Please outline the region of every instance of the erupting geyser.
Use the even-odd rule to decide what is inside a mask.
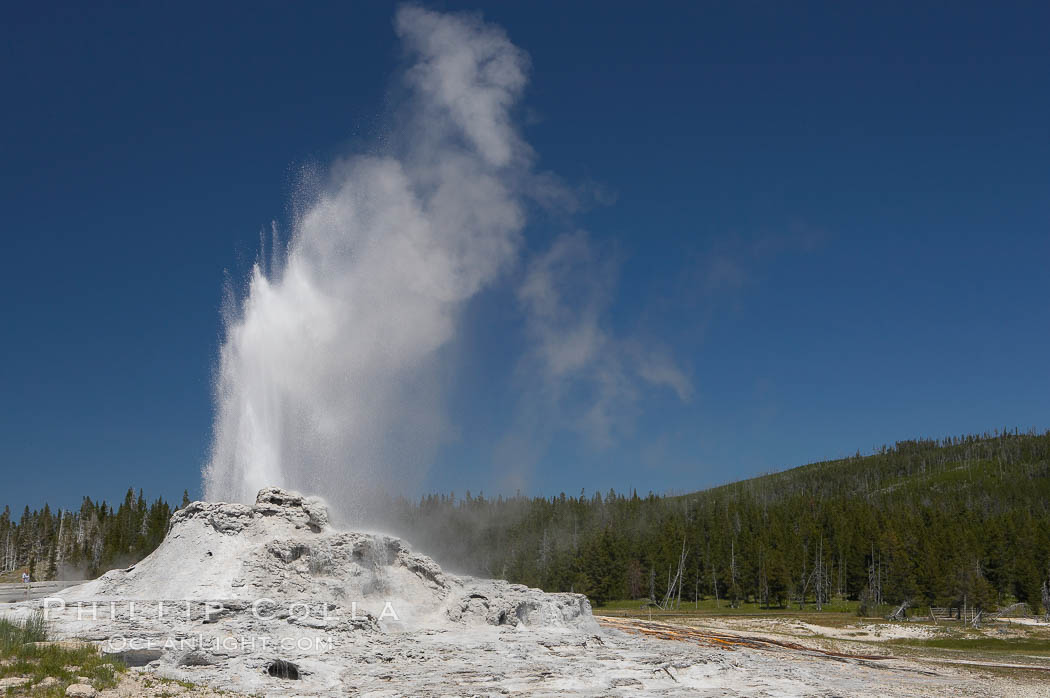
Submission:
[[[533,186],[532,152],[513,126],[510,112],[526,83],[527,57],[497,28],[470,17],[442,15],[406,6],[396,14],[396,28],[411,62],[402,80],[407,90],[382,156],[355,156],[332,166],[329,178],[295,218],[289,242],[274,269],[254,268],[245,298],[230,308],[216,383],[216,414],[210,460],[205,469],[205,493],[208,500],[250,502],[260,488],[273,485],[326,493],[341,511],[360,521],[362,504],[387,483],[417,475],[444,433],[435,367],[440,349],[451,341],[463,304],[492,282],[517,253],[524,220],[523,197]]]

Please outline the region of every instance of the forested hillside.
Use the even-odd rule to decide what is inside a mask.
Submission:
[[[31,511],[26,507],[17,522],[6,505],[0,517],[0,573],[29,569],[35,581],[61,578],[72,579],[93,577],[111,568],[129,565],[145,556],[159,545],[166,533],[172,508],[160,498],[148,505],[141,491],[137,495],[129,488],[124,500],[116,510],[105,502],[95,503],[86,496],[78,510],[52,511],[46,503],[42,510]]]
[[[903,441],[870,455],[817,463],[683,496],[668,497],[610,492],[546,498],[437,495],[391,503],[391,528],[453,570],[499,577],[553,591],[583,591],[595,600],[663,598],[681,566],[681,600],[716,597],[727,605],[749,600],[772,606],[802,603],[815,606],[835,598],[859,599],[869,604],[909,602],[920,605],[989,607],[1024,600],[1038,613],[1046,604],[1050,566],[1050,434],[1012,432],[936,440]],[[172,509],[160,498],[151,504],[130,490],[118,508],[86,499],[77,512],[25,511],[16,523],[7,509],[0,516],[0,562],[5,571],[33,566],[36,579],[95,574],[139,560],[161,543]]]
[[[418,502],[400,502],[399,518],[407,522],[406,537],[446,564],[552,590],[581,590],[597,600],[652,597],[661,601],[685,551],[682,599],[717,597],[729,603],[750,600],[772,605],[803,602],[816,605],[836,596],[875,603],[960,604],[988,608],[1005,601],[1027,601],[1037,612],[1042,607],[1050,557],[1050,434],[1013,432],[937,440],[903,441],[870,455],[817,463],[680,497],[614,493],[542,498],[427,497]]]

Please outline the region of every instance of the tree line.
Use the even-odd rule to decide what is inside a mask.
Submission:
[[[900,604],[987,608],[1024,601],[1039,613],[1050,601],[1050,433],[1005,431],[959,437],[902,441],[863,456],[820,462],[682,496],[610,492],[548,497],[500,497],[437,495],[391,501],[387,526],[452,570],[502,578],[551,591],[577,591],[599,603],[619,599],[691,601],[712,598],[729,605],[751,602],[780,607],[792,604],[819,607],[833,599],[860,600],[864,605]],[[32,568],[36,579],[93,575],[140,560],[162,542],[173,509],[161,498],[150,503],[130,489],[117,508],[85,498],[78,511],[26,510],[16,522],[7,508],[0,516],[0,567],[4,571]]]
[[[52,510],[47,503],[39,510],[30,510],[28,505],[16,521],[7,505],[0,515],[0,572],[29,571],[34,580],[93,578],[110,569],[130,565],[153,551],[164,538],[173,509],[161,497],[148,504],[140,490],[137,495],[129,488],[123,501],[115,508],[104,501],[94,502],[88,497],[84,498],[79,509]],[[188,495],[184,492],[183,502],[188,504]]]
[[[1050,433],[1021,433],[1015,430],[940,439],[902,441],[867,455],[816,463],[682,496],[614,492],[550,497],[499,497],[439,495],[395,502],[401,533],[419,548],[454,568],[557,591],[583,592],[599,603],[615,599],[664,600],[670,591],[678,600],[715,599],[733,606],[745,601],[781,607],[792,603],[819,607],[833,598],[857,600],[873,605],[895,603],[990,609],[1008,602],[1027,602],[1038,613],[1045,604],[1050,554]]]

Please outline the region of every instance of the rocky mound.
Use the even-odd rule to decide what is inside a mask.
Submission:
[[[322,501],[271,487],[260,492],[254,505],[196,502],[174,514],[164,544],[138,564],[65,591],[59,599],[12,604],[1,615],[23,618],[44,609],[58,637],[88,639],[141,671],[255,696],[427,696],[521,694],[560,695],[812,695],[829,693],[875,696],[900,681],[903,696],[923,692],[912,674],[837,662],[784,666],[784,656],[743,649],[731,652],[678,641],[647,639],[597,627],[585,596],[548,593],[504,582],[454,576],[394,537],[334,530]]]
[[[456,673],[476,660],[478,651],[527,657],[507,634],[535,633],[534,640],[552,636],[586,638],[600,633],[584,595],[552,594],[520,585],[446,574],[437,563],[391,536],[334,530],[322,500],[275,488],[261,490],[254,505],[195,502],[173,514],[167,537],[155,552],[130,568],[108,572],[97,580],[69,589],[42,604],[59,636],[97,641],[102,650],[169,677],[267,695],[343,695],[360,687],[362,664],[373,666],[370,682],[382,684],[393,676],[381,666],[388,663],[410,670],[415,684],[427,685],[435,668]]]
[[[332,618],[347,613],[366,620],[362,626],[389,631],[444,627],[447,623],[551,626],[595,630],[586,596],[571,594],[549,594],[517,584],[447,575],[433,559],[410,550],[400,539],[388,536],[333,530],[323,500],[276,488],[260,490],[255,505],[195,502],[173,514],[167,538],[155,552],[131,568],[111,571],[94,581],[68,590],[61,596],[69,603],[96,601],[187,601],[239,609],[255,603],[263,616],[267,608],[305,604],[316,616],[321,608]]]

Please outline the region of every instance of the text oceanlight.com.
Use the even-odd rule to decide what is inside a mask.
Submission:
[[[117,652],[151,650],[171,650],[186,651],[195,650],[237,652],[272,651],[274,650],[312,652],[328,652],[333,646],[331,639],[322,636],[280,637],[261,635],[228,636],[220,638],[198,634],[185,636],[161,638],[151,638],[115,636],[106,641],[105,646],[107,652]]]

